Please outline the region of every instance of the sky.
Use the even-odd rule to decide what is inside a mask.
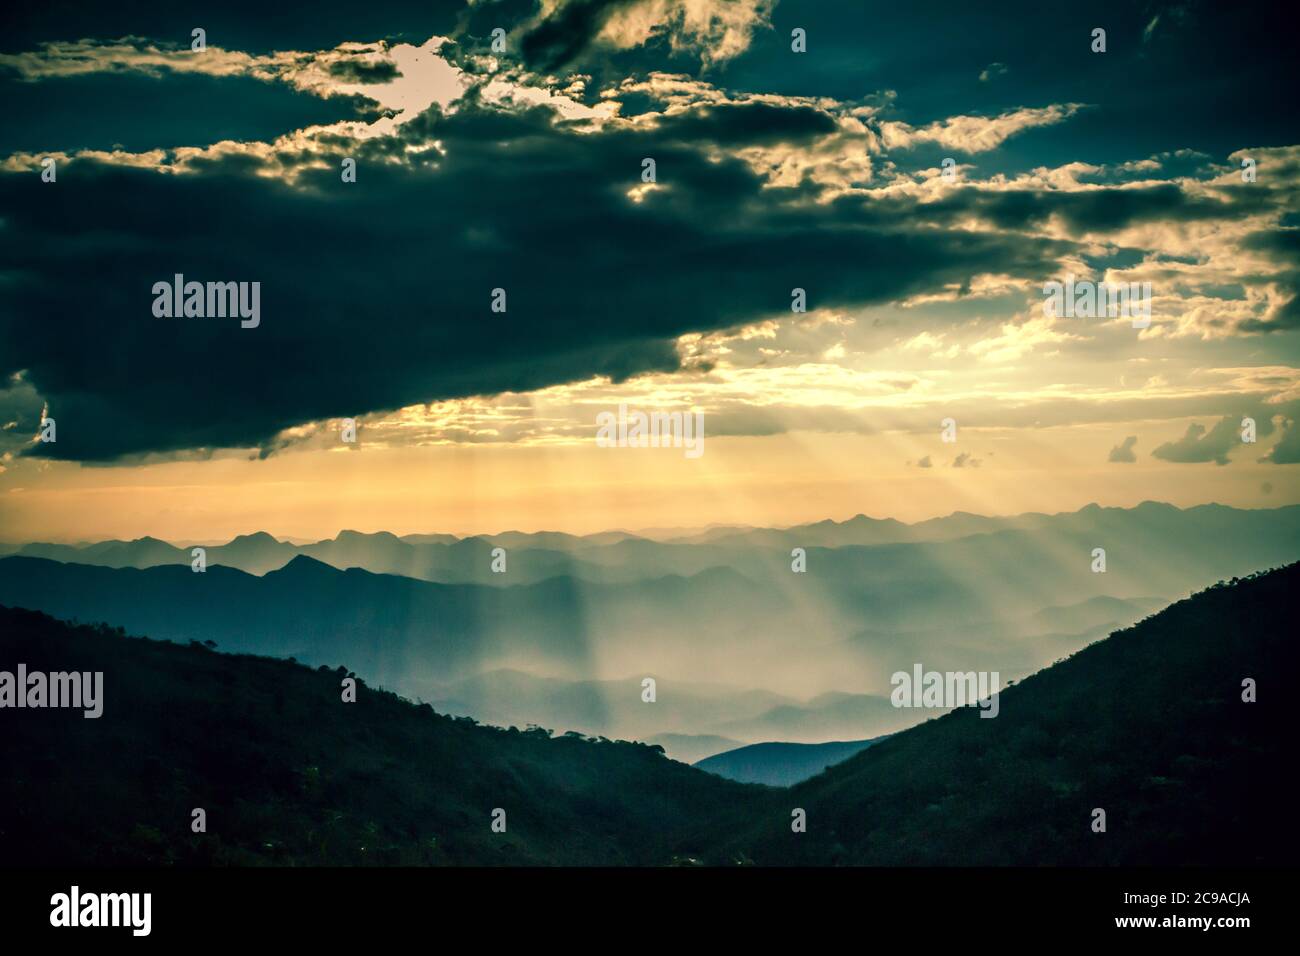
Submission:
[[[0,36],[0,214],[0,540],[221,539],[253,531],[320,539],[344,528],[409,532],[780,525],[865,514],[911,521],[962,510],[1000,514],[1158,501],[1268,507],[1299,502],[1300,137],[1289,35],[1270,19],[1203,3],[928,5],[750,0],[486,0],[409,5],[380,1],[361,5],[139,3],[84,10],[58,2],[9,13]],[[703,413],[704,451],[598,445],[598,416],[630,410]],[[260,283],[256,327],[231,316],[159,315],[155,284],[184,281]],[[1150,317],[1062,315],[1048,305],[1044,284],[1073,280],[1149,291]]]

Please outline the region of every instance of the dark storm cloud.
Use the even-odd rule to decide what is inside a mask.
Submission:
[[[10,379],[0,383],[0,454],[18,451],[39,431],[43,401],[28,382]]]
[[[0,248],[7,264],[0,288],[0,374],[27,371],[21,427],[30,431],[32,397],[49,399],[60,441],[28,452],[94,462],[145,452],[231,446],[273,448],[277,432],[291,425],[452,397],[531,389],[601,374],[617,379],[677,366],[674,337],[787,313],[792,287],[807,289],[810,308],[867,306],[958,285],[985,271],[1042,281],[1075,246],[1037,234],[1053,216],[1081,234],[1147,223],[1231,220],[1272,209],[1268,190],[1218,186],[1208,198],[1169,183],[1120,191],[952,189],[931,203],[903,195],[848,195],[828,203],[811,175],[790,188],[774,188],[726,151],[757,145],[808,144],[837,128],[831,115],[814,107],[762,102],[713,104],[595,133],[556,123],[550,110],[509,113],[484,106],[472,91],[450,118],[433,109],[386,137],[360,142],[326,133],[300,148],[224,153],[186,161],[190,173],[170,175],[79,160],[60,167],[57,185],[42,184],[33,171],[0,173]],[[1118,135],[1108,77],[1152,109],[1125,131],[1170,145],[1171,104],[1193,96],[1167,77],[1123,73],[1141,67],[1123,45],[1135,15],[1115,13],[1111,55],[1092,57],[1042,43],[1027,53],[1015,39],[1029,21],[954,7],[943,32],[913,25],[864,62],[861,46],[904,10],[835,9],[789,0],[778,7],[777,29],[754,34],[759,50],[726,64],[726,88],[831,95],[864,103],[880,63],[911,63],[887,80],[914,93],[910,122],[1052,102],[1100,103],[1086,115],[1104,126],[1082,137],[1072,120],[1070,158],[1107,161],[1088,150],[1122,139],[1125,160],[1148,151]],[[208,43],[239,51],[318,50],[385,37],[419,43],[434,33],[457,38],[446,54],[464,64],[496,26],[511,34],[505,61],[556,72],[578,66],[595,76],[582,95],[591,104],[604,82],[667,66],[671,52],[664,42],[588,57],[603,26],[632,0],[569,0],[543,23],[536,0],[437,4],[416,10],[383,1],[321,13],[316,6],[140,4],[87,12],[57,2],[23,11],[0,48],[31,49],[40,40],[132,33],[186,44],[193,25],[208,29]],[[328,119],[307,112],[286,118],[270,100],[246,95],[221,136],[196,102],[224,106],[223,94],[194,98],[174,76],[165,85],[172,99],[124,119],[110,111],[63,124],[88,145],[127,141],[142,148],[272,136]],[[262,326],[246,331],[233,319],[154,319],[150,287],[178,272],[198,281],[260,281]],[[935,44],[989,40],[977,57],[1010,64],[1008,83],[972,84],[970,71]],[[1210,103],[1242,91],[1244,113],[1279,95],[1273,83],[1261,93],[1223,70]],[[29,138],[65,113],[30,100],[10,129]],[[1296,261],[1289,230],[1257,240],[1270,257]],[[382,82],[390,66],[348,61],[345,79]],[[659,188],[631,202],[646,156],[656,159]],[[1270,329],[1300,325],[1300,298],[1262,320]],[[813,53],[793,57],[787,45],[791,25],[809,26]],[[967,77],[927,102],[925,93],[951,66]],[[344,155],[359,161],[358,183],[341,184],[337,170]],[[1163,31],[1153,53],[1164,69],[1177,60]],[[492,288],[508,293],[507,314],[489,311]],[[295,104],[349,105],[285,91]],[[971,217],[1014,234],[964,229]],[[91,86],[103,92],[120,78],[99,77]],[[1296,288],[1286,275],[1259,279]]]
[[[930,204],[927,208],[941,217],[963,213],[975,215],[1002,229],[1025,229],[1043,225],[1054,217],[1060,217],[1066,225],[1079,232],[1108,232],[1146,223],[1171,221],[1232,220],[1274,209],[1271,198],[1261,192],[1232,188],[1220,190],[1220,198],[1208,198],[1189,194],[1173,183],[1163,183],[1150,186],[1111,190],[1063,191],[1026,189],[1022,190],[992,191],[972,188],[954,190],[950,196]]]
[[[267,175],[261,159],[246,154],[208,160],[201,175],[169,175],[80,161],[68,164],[52,186],[32,172],[0,176],[1,246],[14,278],[0,290],[0,374],[24,370],[59,422],[59,440],[29,453],[85,460],[203,447],[266,445],[284,427],[326,417],[349,416],[450,397],[529,389],[598,375],[625,376],[677,367],[673,339],[684,332],[718,329],[788,311],[793,287],[806,288],[811,308],[859,306],[896,300],[989,270],[1032,276],[1044,274],[1067,245],[1036,238],[917,229],[891,215],[807,204],[799,190],[770,189],[739,160],[710,161],[669,130],[619,130],[593,135],[557,129],[549,110],[512,114],[468,106],[447,119],[434,110],[402,130],[411,141],[437,137],[446,155],[415,167],[392,164],[393,139],[341,143],[325,169],[304,172],[295,187]],[[194,281],[261,281],[261,327],[242,330],[233,319],[154,318],[151,287],[179,272]],[[656,157],[661,188],[636,205],[625,194],[638,184],[644,156]],[[700,119],[692,134],[736,140],[738,127],[727,112],[714,113],[715,133]],[[340,183],[338,161],[346,154],[359,158],[358,183]],[[490,312],[492,289],[507,290],[508,313]]]
[[[631,0],[566,0],[551,17],[538,22],[524,33],[520,39],[520,49],[524,63],[531,69],[547,72],[554,72],[572,63],[587,51],[593,40],[615,12],[630,5]]]
[[[755,102],[722,104],[702,107],[663,117],[658,126],[661,135],[685,142],[707,141],[720,146],[753,145],[806,140],[836,132],[836,120],[825,111],[805,106],[784,106]]]
[[[1300,262],[1300,228],[1281,228],[1273,230],[1258,232],[1244,238],[1241,244],[1243,248],[1253,251],[1260,251],[1268,254],[1277,261],[1291,263]]]

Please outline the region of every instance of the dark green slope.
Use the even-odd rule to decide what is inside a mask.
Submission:
[[[1000,716],[989,720],[966,708],[893,736],[812,780],[768,798],[767,807],[722,814],[705,829],[724,835],[707,855],[718,862],[744,856],[760,864],[958,865],[967,864],[1173,865],[1236,864],[1294,865],[1300,845],[1294,823],[1297,710],[1296,600],[1300,590],[1300,564],[1211,589],[1086,649],[1002,693]],[[791,833],[790,812],[797,806],[807,811],[807,833]],[[1258,682],[1258,703],[1242,702],[1242,680],[1248,677]],[[1107,833],[1091,832],[1092,810],[1099,807],[1107,813]]]
[[[693,819],[741,802],[755,790],[673,762],[647,745],[548,737],[544,731],[510,732],[446,717],[382,691],[360,685],[356,704],[341,702],[341,673],[263,658],[224,655],[198,647],[125,637],[107,629],[70,626],[32,611],[0,608],[0,669],[104,671],[104,716],[85,720],[79,711],[2,709],[0,718],[0,866],[78,864],[507,864],[511,863],[660,864],[672,862],[666,840]],[[507,833],[490,832],[491,813],[496,806],[507,810]],[[190,833],[191,809],[207,811],[208,833]]]

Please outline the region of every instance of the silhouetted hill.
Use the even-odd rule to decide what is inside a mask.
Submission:
[[[695,762],[694,766],[725,778],[746,783],[755,783],[778,787],[788,787],[812,777],[860,752],[883,738],[869,740],[812,744],[768,742],[749,745],[711,756]]]
[[[765,811],[750,805],[708,823],[706,831],[723,834],[711,857],[723,861],[742,854],[758,863],[902,865],[955,864],[1291,865],[1300,849],[1292,818],[1296,711],[1289,689],[1300,659],[1295,638],[1295,596],[1300,590],[1300,563],[1204,591],[1002,692],[999,716],[988,720],[969,707],[895,735],[817,777],[769,799]],[[792,833],[789,814],[796,806],[807,812],[807,833]],[[1257,681],[1258,703],[1243,702],[1243,679]],[[1091,831],[1095,807],[1106,811],[1106,833]]]
[[[85,720],[80,710],[0,710],[0,861],[9,866],[112,865],[560,864],[667,864],[672,860],[666,841],[691,820],[746,797],[748,789],[673,761],[647,745],[490,728],[442,715],[361,683],[355,704],[341,701],[341,681],[347,670],[310,669],[299,664],[136,638],[102,627],[71,626],[35,612],[0,607],[0,669],[13,671],[20,661],[31,671],[103,671],[103,716]],[[207,833],[191,833],[192,809],[206,810]],[[492,812],[505,808],[507,832],[491,832]]]

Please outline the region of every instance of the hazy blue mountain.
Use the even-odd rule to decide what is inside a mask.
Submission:
[[[668,760],[650,746],[487,728],[435,713],[362,682],[355,704],[340,701],[346,671],[128,637],[110,628],[67,625],[34,612],[0,608],[0,658],[41,671],[92,670],[104,673],[104,716],[87,722],[77,711],[11,710],[0,745],[0,858],[14,865],[97,866],[421,864],[668,864],[688,859],[723,865],[1065,865],[1288,866],[1300,852],[1291,782],[1296,718],[1286,687],[1300,663],[1294,624],[1300,564],[1199,593],[1002,692],[1000,715],[990,720],[965,707],[883,740],[787,790],[744,785]],[[197,793],[221,828],[203,836],[186,828]],[[140,572],[82,568],[116,580],[143,580],[174,569]],[[509,832],[494,835],[489,825],[496,806],[508,813]],[[294,574],[341,574],[302,559]],[[806,812],[807,832],[791,832],[792,807]],[[1244,678],[1257,681],[1258,700],[1243,700]],[[1098,807],[1107,813],[1105,833],[1092,830]],[[17,557],[19,569],[42,563]]]
[[[224,545],[207,548],[207,560],[209,564],[217,564],[243,570],[253,574],[262,574],[281,568],[301,552],[297,546],[278,540],[266,532],[259,532],[252,534],[239,536]],[[189,564],[191,560],[188,551],[184,558],[184,563]]]
[[[348,660],[366,677],[427,699],[438,684],[499,667],[523,668],[587,679],[605,672],[660,674],[668,663],[683,671],[723,650],[698,643],[698,633],[710,633],[733,649],[756,620],[777,609],[776,600],[733,572],[719,568],[693,578],[672,577],[623,586],[582,586],[567,578],[555,578],[532,585],[498,588],[471,585],[446,585],[358,570],[341,571],[305,556],[261,577],[217,565],[195,574],[188,566],[115,569],[14,556],[0,560],[0,603],[42,610],[68,619],[101,620],[174,641],[213,640],[224,649],[294,657],[319,665]],[[748,616],[737,617],[736,607],[745,608]]]
[[[1088,507],[1072,514],[996,519],[950,515],[960,531],[1021,524],[943,541],[807,548],[807,573],[791,573],[789,549],[742,543],[663,543],[628,535],[598,542],[566,535],[519,536],[569,550],[509,548],[506,574],[491,573],[493,540],[478,537],[416,544],[388,534],[342,533],[328,541],[298,546],[258,533],[209,549],[209,572],[193,575],[184,551],[179,563],[103,576],[92,566],[0,558],[0,599],[65,616],[105,620],[172,640],[211,639],[224,648],[297,657],[317,663],[354,660],[359,673],[406,693],[484,716],[486,700],[448,694],[445,684],[504,667],[573,682],[656,679],[662,683],[658,710],[627,713],[640,697],[624,693],[614,703],[586,688],[535,701],[534,719],[588,733],[645,737],[663,733],[710,734],[744,742],[854,740],[897,731],[898,712],[883,704],[893,673],[920,663],[934,669],[996,671],[1004,682],[1030,674],[1147,613],[1156,595],[1172,600],[1211,583],[1300,557],[1300,507],[1250,511],[1213,506],[1185,509],[1150,502],[1130,510]],[[787,699],[766,716],[746,711],[677,721],[663,694],[675,684],[698,683],[768,690]],[[141,551],[168,545],[145,539],[87,546],[76,553],[118,562],[124,544]],[[290,561],[258,579],[221,565],[227,559],[259,570],[297,553]],[[1095,546],[1107,551],[1106,573],[1090,569]],[[852,701],[812,700],[832,690]],[[518,707],[506,717],[526,719]]]
[[[459,540],[457,535],[445,534],[410,534],[401,536],[401,541],[412,544],[426,544],[430,543],[449,544]]]
[[[174,563],[189,563],[189,553],[158,539],[146,536],[132,541],[109,540],[86,545],[30,544],[18,549],[17,554],[66,562],[86,563],[118,568],[126,567],[141,568]]]
[[[780,706],[799,707],[799,701],[768,691],[658,678],[654,703],[643,700],[642,678],[596,681],[578,681],[536,676],[516,670],[491,670],[436,688],[428,700],[440,712],[471,716],[485,723],[503,726],[539,723],[557,730],[658,742],[666,735],[708,735],[710,727],[759,717]],[[736,745],[736,738],[717,738],[728,740],[719,750]],[[682,754],[669,752],[677,760]]]
[[[719,734],[752,741],[778,738],[801,743],[818,743],[830,740],[841,740],[855,732],[865,732],[875,737],[890,734],[936,716],[938,712],[894,707],[887,696],[834,692],[820,695],[806,702],[779,705],[755,717],[738,719],[714,725]]]
[[[802,740],[819,741],[849,732],[884,733],[907,727],[933,714],[897,709],[882,698],[868,695],[826,694],[805,701],[767,691],[660,678],[654,703],[644,702],[640,678],[603,681],[575,681],[535,676],[514,670],[493,670],[436,688],[427,699],[440,712],[470,716],[482,722],[500,726],[539,724],[561,731],[575,730],[587,734],[660,743],[671,758],[691,762],[778,732]]]
[[[860,752],[883,738],[857,741],[837,741],[814,744],[771,742],[753,744],[713,755],[695,762],[696,767],[725,778],[744,783],[755,783],[778,787],[788,787],[812,777]]]
[[[199,575],[186,566],[112,569],[19,557],[0,559],[0,602],[79,620],[103,621],[173,641],[213,641],[223,650],[296,658],[314,665],[346,662],[364,677],[456,713],[499,725],[535,723],[582,733],[643,739],[662,733],[708,734],[742,742],[776,739],[811,742],[891,733],[920,719],[914,711],[896,709],[878,694],[825,693],[804,701],[797,695],[735,686],[737,679],[753,679],[755,688],[771,687],[764,678],[789,669],[790,655],[801,653],[797,628],[770,629],[773,619],[792,619],[796,610],[735,573],[718,568],[691,578],[665,578],[633,585],[577,587],[567,578],[508,588],[439,584],[357,570],[341,571],[301,555],[283,568],[260,577],[216,565]],[[656,678],[657,702],[642,702],[640,676],[592,681],[604,669]],[[564,674],[565,678],[537,678],[523,671]]]
[[[1128,599],[1121,599],[1103,595],[1067,606],[1043,608],[1032,616],[1032,630],[1041,632],[1076,633],[1100,627],[1114,629],[1130,625],[1168,602],[1152,597]]]
[[[841,522],[828,520],[784,529],[715,529],[707,533],[672,539],[676,542],[750,546],[756,544],[775,547],[831,547],[952,541],[969,536],[1007,531],[1048,531],[1067,534],[1090,534],[1114,528],[1131,518],[1150,528],[1184,533],[1193,526],[1202,534],[1231,530],[1243,516],[1261,517],[1271,515],[1294,528],[1300,506],[1295,505],[1272,509],[1238,509],[1214,503],[1181,509],[1163,502],[1147,501],[1132,508],[1105,508],[1093,503],[1077,511],[1054,514],[1028,513],[1010,516],[986,516],[960,512],[911,524],[859,515]]]

